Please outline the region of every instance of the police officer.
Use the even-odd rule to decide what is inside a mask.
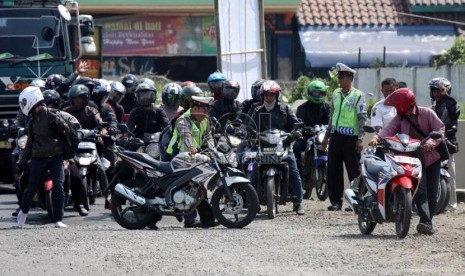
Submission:
[[[381,91],[384,97],[384,98],[373,105],[371,112],[371,125],[375,128],[377,132],[382,128],[386,126],[396,115],[396,111],[394,107],[384,105],[385,99],[393,92],[397,89],[397,81],[393,78],[385,78],[381,83]]]
[[[364,133],[362,129],[366,121],[366,107],[365,98],[362,92],[352,86],[352,84],[356,71],[346,65],[341,63],[337,63],[336,68],[338,75],[339,87],[333,93],[330,121],[321,148],[326,149],[329,140],[328,157],[328,182],[329,196],[331,203],[327,210],[333,211],[340,210],[342,206],[342,199],[344,186],[343,169],[343,164],[345,164],[348,175],[350,181],[354,180],[360,173],[359,168],[360,154],[363,148],[362,140]]]

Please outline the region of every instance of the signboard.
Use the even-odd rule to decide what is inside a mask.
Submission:
[[[213,16],[159,16],[135,15],[130,16],[103,18],[97,21],[103,26],[103,39],[102,43],[104,56],[159,56],[182,55],[216,55],[216,31]]]

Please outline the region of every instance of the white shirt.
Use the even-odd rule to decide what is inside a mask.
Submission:
[[[378,101],[373,107],[371,111],[371,126],[375,127],[378,126],[382,127],[382,128],[386,127],[389,122],[396,116],[396,109],[393,107],[384,105],[384,103],[385,99],[381,99],[383,100]]]

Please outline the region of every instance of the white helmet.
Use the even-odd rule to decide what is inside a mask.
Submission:
[[[21,111],[27,116],[32,108],[39,102],[44,100],[43,94],[42,93],[39,87],[36,87],[31,86],[27,87],[20,93],[19,98],[19,103]]]

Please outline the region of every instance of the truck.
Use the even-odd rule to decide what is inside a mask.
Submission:
[[[19,109],[18,97],[20,92],[34,79],[40,79],[45,80],[50,74],[60,74],[66,77],[73,72],[77,60],[88,51],[95,51],[95,46],[93,39],[93,18],[89,15],[80,15],[78,2],[71,0],[58,0],[52,1],[42,0],[4,1],[0,0],[0,183],[10,183],[14,181],[12,158],[12,152],[14,148],[17,129],[15,122],[16,115]]]

